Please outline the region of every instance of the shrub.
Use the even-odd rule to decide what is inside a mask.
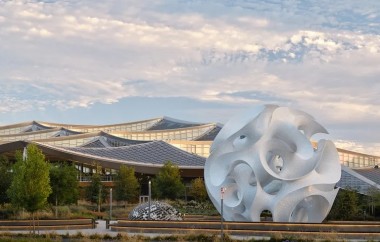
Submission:
[[[61,218],[70,218],[71,216],[71,211],[69,207],[67,206],[59,206],[57,207],[58,217]]]

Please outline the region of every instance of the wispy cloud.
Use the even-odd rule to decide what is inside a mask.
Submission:
[[[18,112],[35,109],[89,107],[97,103],[114,103],[125,98],[136,96],[149,97],[185,97],[204,101],[246,106],[267,102],[290,105],[310,112],[324,123],[333,127],[337,124],[356,124],[380,118],[379,102],[380,85],[378,81],[380,74],[380,2],[367,0],[358,2],[353,0],[325,1],[268,1],[262,0],[212,1],[188,0],[174,1],[120,1],[61,0],[39,1],[14,0],[0,2],[0,88],[2,92],[0,99],[0,112]],[[337,138],[352,139],[349,135],[342,135],[342,129],[336,128]],[[380,132],[378,125],[372,124],[371,129]]]

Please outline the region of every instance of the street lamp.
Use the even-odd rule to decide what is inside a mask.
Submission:
[[[226,188],[225,187],[221,187],[221,191],[220,189],[221,195],[221,242],[223,242],[224,237],[223,232],[223,226],[224,228],[223,223],[223,204],[224,194],[226,190]]]
[[[151,182],[149,179],[148,186],[149,184],[148,189],[148,197],[149,195],[148,200],[149,211],[149,215],[148,219],[151,220]]]

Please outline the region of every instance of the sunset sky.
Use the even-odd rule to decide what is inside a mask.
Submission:
[[[305,1],[301,0],[214,0],[159,0],[145,1],[109,0],[105,1],[89,0],[0,0],[0,125],[33,120],[82,124],[105,124],[127,122],[164,116],[196,122],[227,122],[230,117],[254,106],[268,103],[300,109],[310,114],[327,129],[338,147],[361,152],[380,155],[380,1],[366,0]]]

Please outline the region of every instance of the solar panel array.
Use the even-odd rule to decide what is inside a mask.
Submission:
[[[63,147],[59,149],[71,151],[85,155],[89,155],[103,158],[108,159],[113,159],[123,161],[130,161],[143,163],[156,164],[165,164],[168,160],[179,166],[202,166],[203,168],[206,159],[203,157],[188,153],[172,146],[163,141],[153,141],[147,143],[127,146],[115,147],[100,148],[78,147]]]

